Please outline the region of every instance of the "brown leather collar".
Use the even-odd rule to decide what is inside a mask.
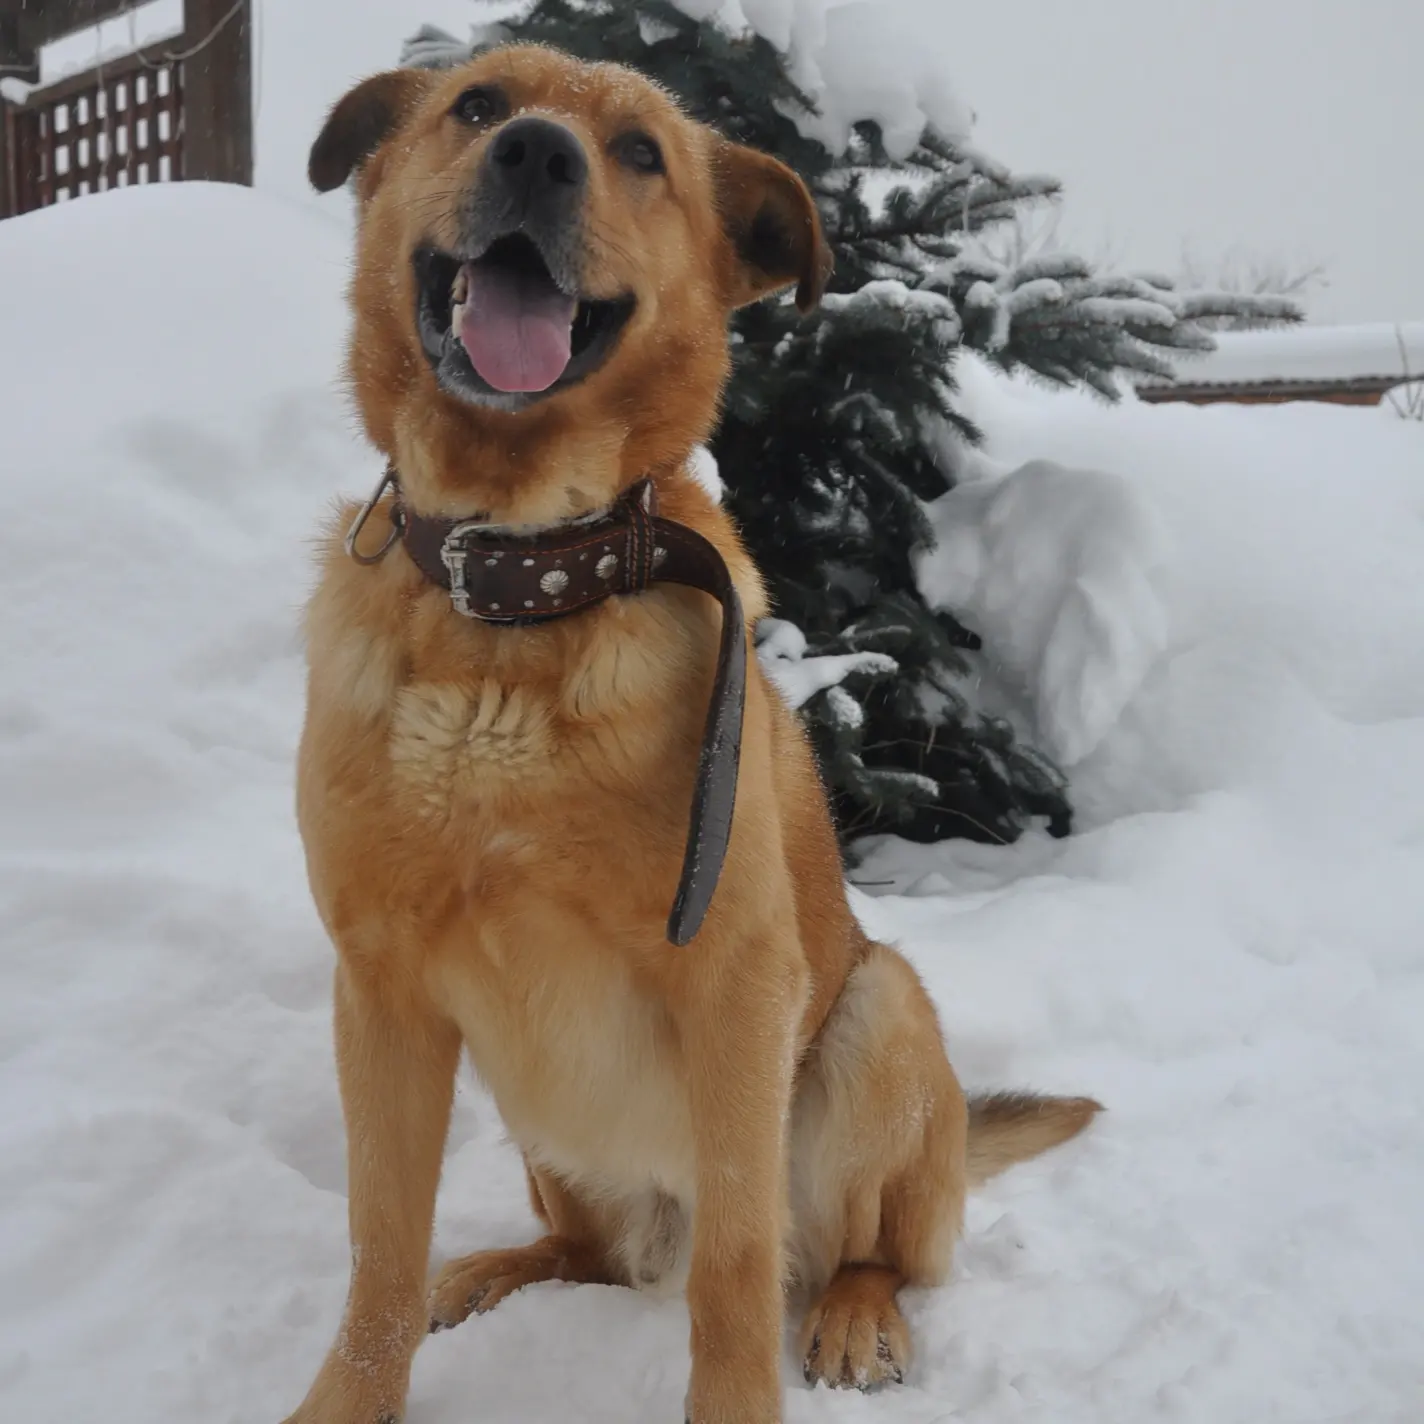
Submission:
[[[390,469],[356,518],[346,539],[347,551],[360,563],[376,562],[399,539],[424,577],[449,591],[454,610],[469,618],[500,625],[535,625],[578,612],[614,595],[636,594],[661,581],[702,590],[721,602],[722,626],[712,698],[706,718],[681,876],[667,925],[667,937],[674,945],[686,945],[698,932],[715,891],[729,840],[736,792],[746,679],[746,633],[741,601],[724,560],[715,547],[694,529],[657,516],[656,490],[650,479],[639,480],[605,511],[551,528],[531,530],[493,525],[479,518],[451,519],[419,515],[404,504],[395,470]],[[375,555],[362,555],[355,546],[360,530],[388,487],[397,496],[390,510],[391,533]]]

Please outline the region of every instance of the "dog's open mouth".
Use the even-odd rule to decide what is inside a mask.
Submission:
[[[469,396],[534,397],[572,384],[590,373],[605,360],[634,307],[632,296],[611,301],[581,298],[558,283],[536,244],[521,232],[498,238],[478,259],[464,260],[432,248],[421,248],[414,256],[420,333],[426,353],[444,383]]]

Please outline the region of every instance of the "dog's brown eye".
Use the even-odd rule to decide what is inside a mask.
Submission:
[[[662,152],[656,141],[644,134],[634,133],[623,137],[618,144],[618,153],[621,160],[628,166],[639,172],[650,174],[663,173],[665,169]]]
[[[499,117],[503,108],[502,96],[499,91],[484,87],[474,87],[461,94],[451,111],[461,121],[471,124],[479,124]]]

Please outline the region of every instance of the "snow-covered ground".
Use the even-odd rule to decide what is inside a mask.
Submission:
[[[1406,1424],[1424,1413],[1424,429],[1370,410],[1107,407],[1010,385],[966,364],[964,392],[998,462],[935,509],[946,544],[923,574],[998,650],[994,693],[1072,762],[1082,832],[1008,847],[878,845],[855,874],[865,920],[915,958],[941,1007],[955,1061],[968,1083],[1093,1092],[1111,1110],[1083,1141],[1014,1172],[974,1198],[952,1285],[910,1302],[920,1353],[907,1386],[875,1398],[807,1391],[788,1360],[788,1421],[1296,1424]],[[307,899],[290,795],[302,690],[296,631],[313,528],[333,494],[365,491],[378,465],[354,436],[337,387],[345,223],[274,197],[195,185],[114,193],[0,226],[0,436],[6,497],[0,560],[0,1397],[7,1418],[142,1424],[271,1424],[299,1399],[335,1327],[346,1279],[342,1144],[328,1029],[330,955]],[[678,1419],[687,1367],[685,1309],[621,1290],[542,1286],[421,1350],[409,1422]],[[515,1157],[482,1093],[466,1084],[457,1107],[439,1213],[437,1251],[518,1242],[533,1230]]]

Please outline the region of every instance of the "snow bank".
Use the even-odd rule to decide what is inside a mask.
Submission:
[[[920,1352],[908,1386],[868,1401],[806,1391],[787,1356],[787,1424],[833,1419],[1131,1424],[1152,1420],[1405,1420],[1418,1411],[1421,1377],[1424,1016],[1424,593],[1424,439],[1376,412],[1105,407],[1007,385],[966,364],[965,395],[1002,471],[1052,461],[934,512],[965,567],[937,574],[969,602],[1027,716],[1083,752],[1074,774],[1086,830],[1063,844],[1033,837],[1013,847],[879,845],[855,874],[867,923],[903,944],[927,977],[966,1081],[1094,1092],[1111,1110],[1086,1140],[977,1194],[951,1288],[910,1298]],[[343,224],[260,194],[186,185],[118,192],[0,225],[0,264],[24,275],[0,310],[0,390],[7,506],[0,547],[0,1062],[0,1395],[15,1418],[271,1424],[299,1399],[338,1319],[346,1273],[343,1154],[329,1037],[330,954],[308,902],[290,797],[302,689],[296,633],[312,531],[333,493],[365,493],[378,464],[355,438],[335,387],[346,258]],[[409,1421],[678,1418],[687,1368],[685,1307],[611,1289],[544,1286],[421,1350]],[[458,1100],[436,1233],[439,1253],[517,1242],[533,1231],[516,1157],[483,1095],[466,1083]]]
[[[1249,664],[1253,676],[1296,685],[1331,717],[1378,724],[1424,711],[1424,588],[1418,576],[1424,492],[1424,427],[1371,410],[1305,403],[1278,407],[1109,405],[1085,395],[1045,393],[1026,382],[1007,382],[974,356],[959,364],[965,410],[986,429],[988,461],[932,510],[945,544],[922,568],[926,593],[961,609],[1040,702],[1038,729],[1074,761],[1116,721],[1108,711],[1153,669],[1152,696],[1162,678],[1197,660]],[[1240,708],[1213,706],[1213,739],[1158,735],[1150,753],[1178,770],[1180,790],[1200,789],[1235,774],[1222,742],[1247,735],[1249,696]],[[1082,729],[1047,705],[1066,693],[1060,677],[1034,672],[1048,663],[1081,680],[1080,696],[1105,703]],[[1094,657],[1107,680],[1122,679],[1117,691],[1092,681]],[[1097,636],[1122,649],[1114,654],[1092,646]],[[1104,760],[1113,763],[1125,753],[1120,740]],[[1099,610],[1079,620],[1085,601]]]
[[[0,224],[0,268],[12,274],[0,320],[6,518],[0,521],[0,668],[0,1238],[0,1398],[40,1420],[103,1415],[117,1421],[275,1420],[296,1395],[330,1317],[324,1250],[340,1251],[342,1160],[328,1042],[329,958],[305,891],[290,783],[303,692],[296,619],[308,585],[311,532],[335,492],[374,482],[378,463],[354,437],[335,383],[343,324],[346,237],[323,217],[237,188],[194,184],[122,190]]]

